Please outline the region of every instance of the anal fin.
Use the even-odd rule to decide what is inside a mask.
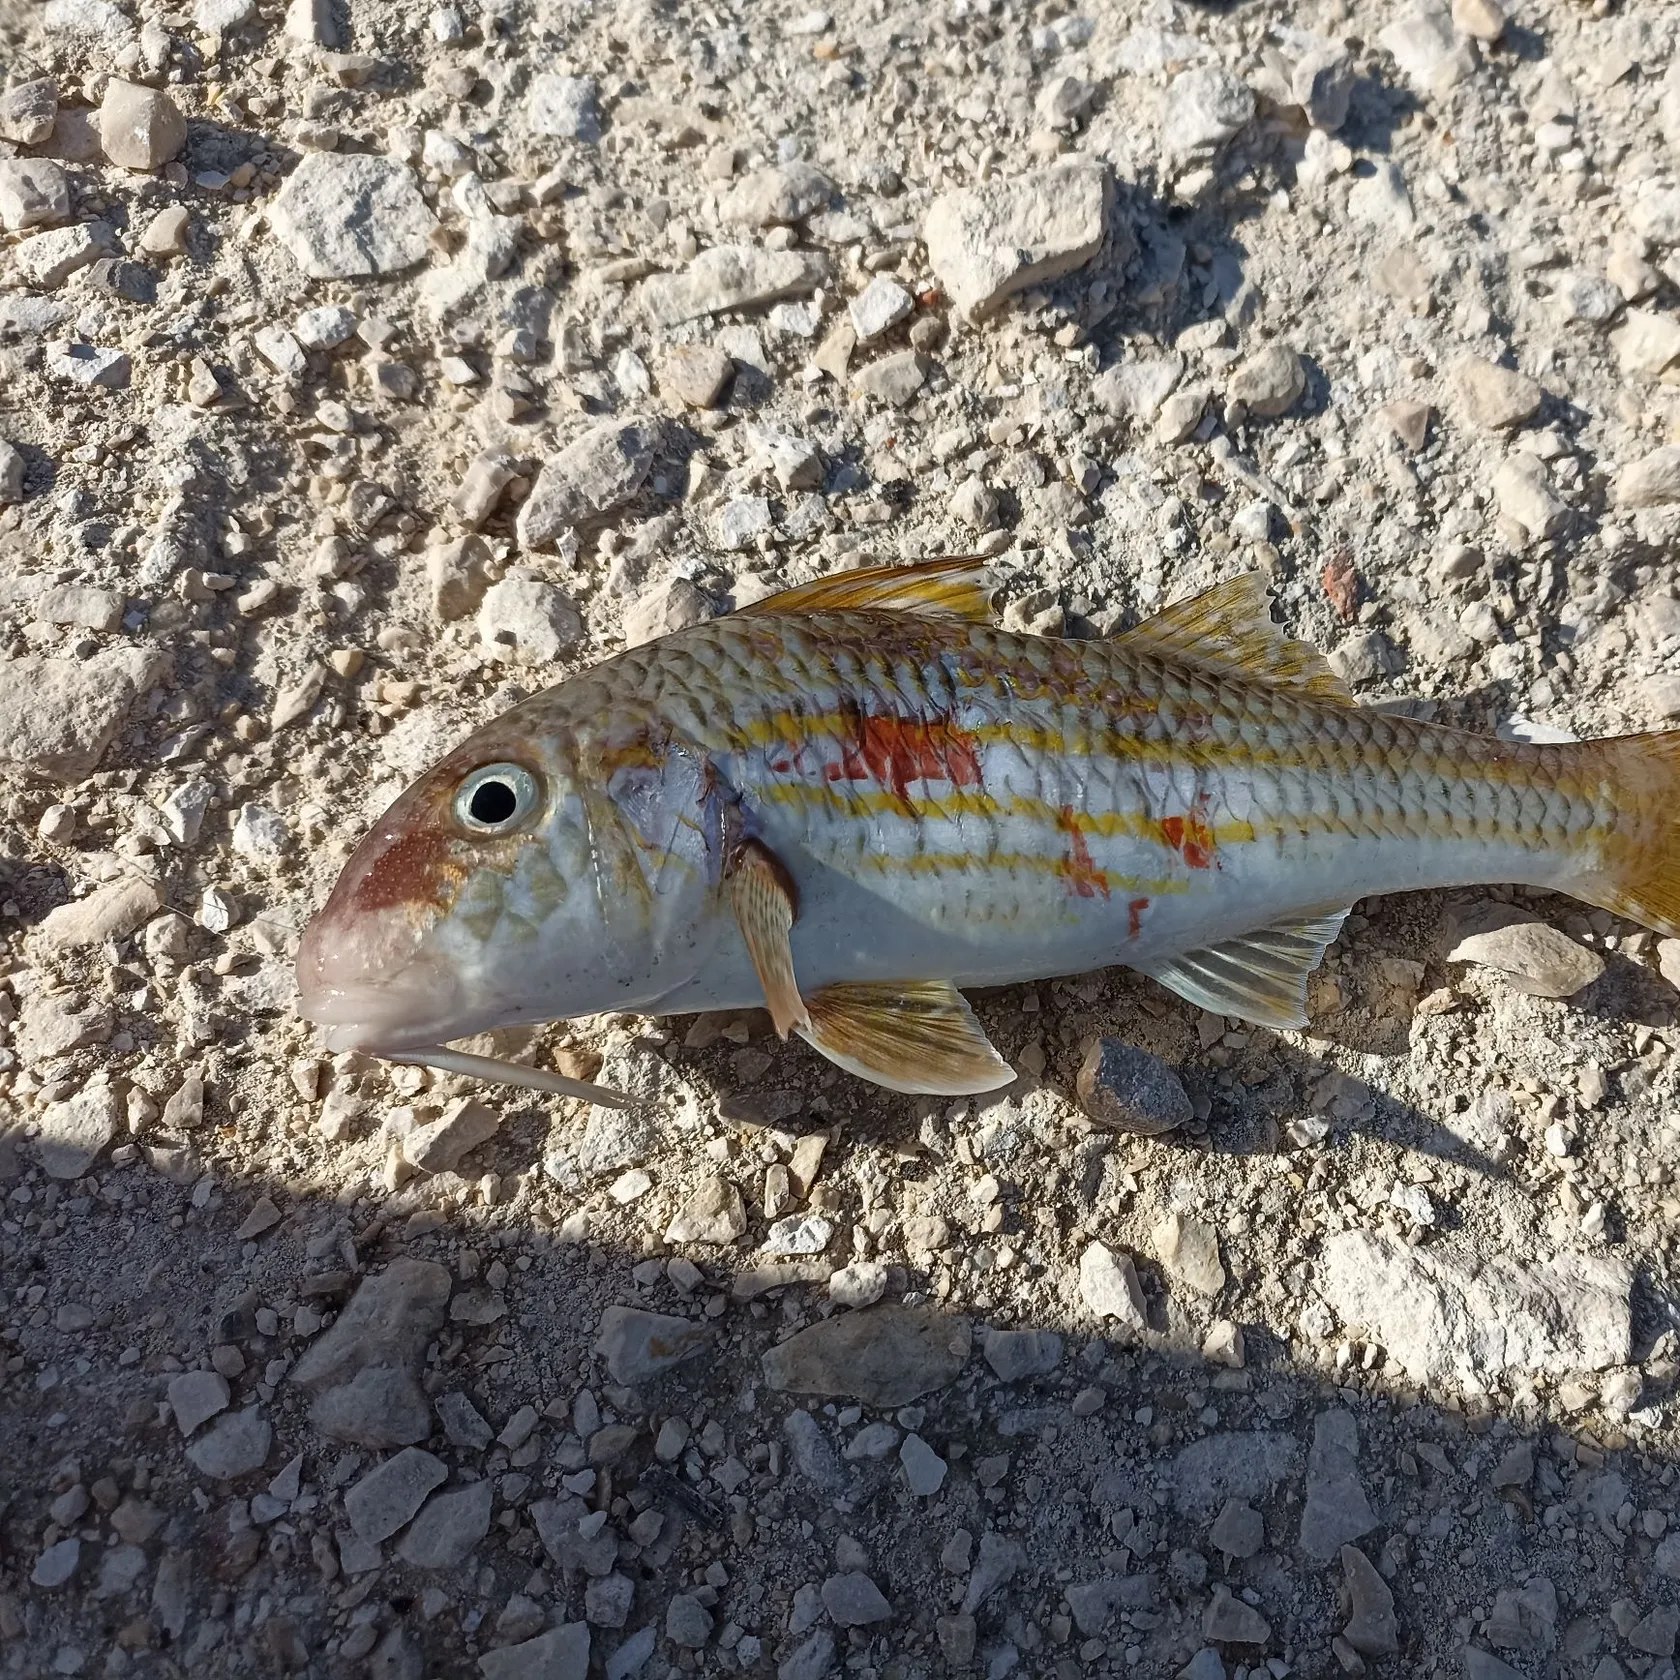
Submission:
[[[785,1039],[791,1030],[802,1029],[810,1023],[805,1004],[801,998],[793,968],[790,933],[797,912],[793,884],[780,862],[755,839],[744,841],[730,870],[729,883],[732,901],[743,938],[766,996],[766,1003],[778,1034]]]
[[[1182,997],[1213,1013],[1238,1017],[1257,1025],[1275,1029],[1297,1029],[1306,1025],[1307,980],[1338,935],[1349,910],[1343,909],[1280,923],[1219,944],[1195,950],[1142,970]]]
[[[889,1089],[909,1093],[960,1096],[991,1091],[1011,1082],[1016,1075],[985,1035],[966,1000],[952,984],[942,981],[831,984],[806,999],[810,1024],[797,1030],[822,1054],[851,1073]]]

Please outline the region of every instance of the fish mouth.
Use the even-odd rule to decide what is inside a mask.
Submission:
[[[416,930],[406,916],[388,912],[342,920],[324,912],[306,928],[297,956],[296,973],[301,1017],[327,1029],[326,1044],[331,1051],[361,1051],[377,1055],[430,1045],[475,1029],[463,1023],[459,979],[436,955],[416,949]]]

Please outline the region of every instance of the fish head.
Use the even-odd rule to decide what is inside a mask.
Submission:
[[[568,742],[530,729],[512,712],[480,732],[429,770],[386,810],[347,861],[326,903],[304,932],[296,964],[301,1014],[327,1029],[328,1048],[387,1055],[469,1036],[496,1027],[610,1008],[613,998],[599,958],[605,941],[585,787]]]

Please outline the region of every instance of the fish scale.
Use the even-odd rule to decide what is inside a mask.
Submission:
[[[1356,899],[1393,890],[1513,881],[1561,889],[1667,932],[1680,928],[1675,791],[1680,749],[1673,734],[1554,746],[1492,740],[1357,706],[1318,654],[1272,625],[1258,579],[1232,579],[1113,639],[1082,641],[1027,636],[986,623],[975,563],[948,561],[829,578],[629,651],[516,706],[427,773],[364,839],[299,951],[305,1006],[334,1028],[329,1043],[465,1068],[444,1042],[485,1028],[623,1008],[662,1013],[768,1004],[780,1032],[797,1031],[843,1067],[899,1089],[960,1093],[996,1088],[1009,1074],[955,988],[1043,978],[1124,962],[1206,1008],[1280,1028],[1304,1023],[1308,975]],[[485,776],[497,791],[483,819],[460,803]]]

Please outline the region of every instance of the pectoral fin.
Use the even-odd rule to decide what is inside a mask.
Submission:
[[[765,994],[766,1003],[778,1034],[785,1039],[791,1030],[806,1028],[810,1021],[793,970],[790,933],[797,912],[795,888],[786,871],[770,851],[757,841],[749,839],[741,845],[728,877],[732,901],[743,938]]]
[[[807,999],[808,1024],[797,1029],[820,1052],[848,1072],[899,1092],[960,1096],[994,1090],[1012,1081],[1016,1075],[986,1037],[962,994],[946,981],[831,984]]]
[[[1199,949],[1142,970],[1187,1000],[1213,1013],[1238,1017],[1257,1025],[1278,1029],[1296,1029],[1306,1025],[1307,980],[1339,933],[1348,909],[1271,926],[1216,946]]]

